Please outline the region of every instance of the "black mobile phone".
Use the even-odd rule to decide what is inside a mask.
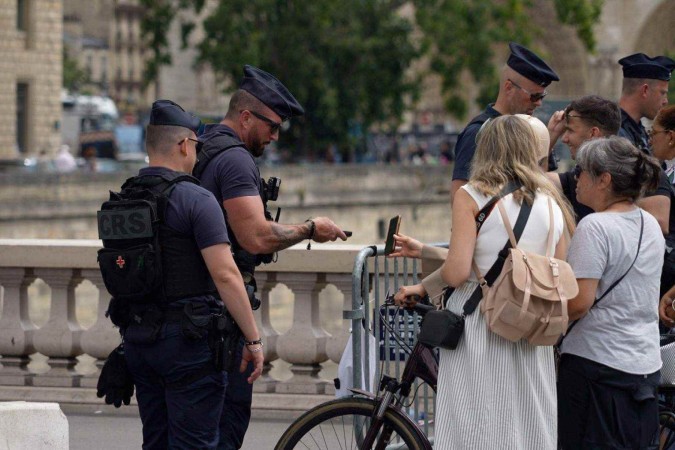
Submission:
[[[344,233],[348,238],[352,236],[352,231],[342,230]]]
[[[384,254],[387,255],[391,254],[395,248],[394,236],[393,235],[398,233],[400,225],[401,220],[401,216],[397,215],[389,220],[389,226],[386,238]]]

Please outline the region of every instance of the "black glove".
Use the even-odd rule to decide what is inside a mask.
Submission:
[[[123,343],[119,346],[110,353],[102,369],[97,385],[97,397],[101,398],[105,396],[105,404],[113,404],[118,409],[122,404],[129,405],[134,392],[133,378],[128,368],[124,353]]]

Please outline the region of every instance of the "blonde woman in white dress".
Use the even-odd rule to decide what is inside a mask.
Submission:
[[[479,133],[469,182],[458,191],[452,207],[452,232],[448,250],[434,249],[404,235],[398,235],[396,256],[423,257],[425,270],[429,260],[444,258],[442,267],[417,285],[401,287],[395,297],[399,304],[411,304],[414,295],[438,297],[443,286],[455,287],[445,307],[460,315],[464,304],[478,286],[477,278],[470,268],[474,258],[481,273],[487,273],[509,238],[499,213],[490,214],[477,234],[476,217],[481,208],[511,180],[521,181],[523,188],[501,199],[511,223],[515,223],[523,200],[533,206],[518,246],[530,252],[545,254],[549,227],[553,227],[555,257],[564,259],[566,251],[565,227],[570,233],[575,226],[570,206],[538,167],[539,153],[537,136],[527,121],[515,116],[502,116],[488,122]],[[481,313],[478,309],[466,318],[465,331],[456,350],[441,350],[435,418],[435,446],[444,450],[484,449],[555,450],[557,445],[556,387],[552,347],[534,347],[525,341],[511,342],[489,331]],[[550,224],[548,198],[553,199],[554,219]]]

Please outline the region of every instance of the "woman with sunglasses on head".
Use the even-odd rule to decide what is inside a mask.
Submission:
[[[561,356],[558,373],[559,433],[562,449],[608,448],[615,449],[654,448],[658,426],[656,389],[659,383],[661,362],[659,347],[658,308],[660,264],[655,264],[663,255],[664,241],[657,219],[635,205],[636,200],[657,186],[660,169],[656,161],[637,149],[625,138],[611,137],[586,141],[576,154],[577,200],[595,210],[580,222],[570,245],[568,261],[574,270],[579,286],[579,295],[567,303],[570,320],[577,320],[569,328],[560,345]]]
[[[671,186],[671,202],[669,226],[669,232],[666,236],[666,249],[661,279],[660,293],[662,297],[662,308],[672,304],[672,297],[664,295],[675,283],[675,104],[661,109],[654,120],[652,128],[648,133],[653,154],[662,164]],[[663,323],[669,327],[675,326],[675,321],[666,316],[663,310],[661,316]]]
[[[488,330],[483,314],[477,310],[466,316],[464,332],[455,350],[439,349],[440,360],[435,418],[435,446],[444,449],[557,449],[557,430],[555,375],[552,346],[531,346],[525,339],[511,342]],[[564,260],[566,248],[564,229],[574,229],[574,220],[571,208],[538,166],[541,153],[537,150],[540,141],[528,121],[516,116],[500,116],[485,124],[479,133],[469,182],[458,190],[452,208],[452,231],[449,249],[437,253],[446,257],[440,272],[444,285],[455,287],[446,304],[446,309],[461,315],[465,304],[480,285],[471,265],[474,260],[480,272],[486,274],[493,265],[509,237],[498,207],[494,208],[479,228],[475,221],[479,211],[494,197],[514,181],[523,186],[502,197],[500,202],[513,228],[525,204],[532,207],[517,247],[542,255],[548,252]],[[410,304],[414,295],[435,297],[438,286],[433,283],[433,274],[418,285],[401,287],[394,299],[400,304]],[[397,256],[430,256],[435,250],[405,236],[397,235]],[[553,239],[547,244],[550,229]],[[548,147],[548,135],[543,143]]]

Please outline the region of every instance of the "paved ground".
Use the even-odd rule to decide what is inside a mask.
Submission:
[[[142,444],[141,423],[137,413],[137,408],[124,406],[119,410],[88,407],[74,407],[62,406],[69,423],[70,450],[89,450],[93,449],[110,450],[121,450],[140,449]],[[244,443],[243,450],[272,450],[281,435],[293,419],[255,417],[255,413]]]

